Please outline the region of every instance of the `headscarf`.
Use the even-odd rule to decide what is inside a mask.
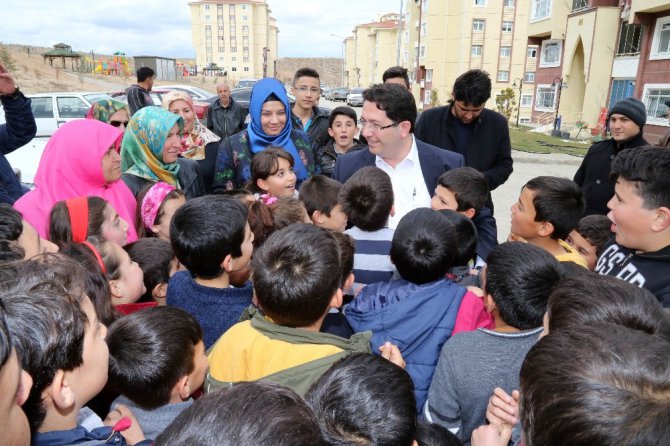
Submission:
[[[86,119],[95,119],[105,123],[109,123],[109,118],[118,111],[123,109],[128,110],[126,104],[112,99],[101,99],[93,103],[86,115]]]
[[[188,134],[184,134],[182,138],[182,147],[180,156],[196,160],[201,160],[205,159],[205,145],[214,142],[220,141],[220,137],[211,131],[201,123],[195,113],[195,108],[191,97],[183,91],[173,90],[163,96],[162,107],[167,110],[174,101],[181,100],[185,101],[193,111],[195,118],[192,130]]]
[[[42,155],[34,180],[35,188],[19,199],[14,206],[43,238],[47,238],[49,217],[52,207],[59,201],[82,196],[97,196],[106,199],[123,219],[129,222],[128,242],[136,241],[137,235],[131,223],[135,221],[136,201],[132,192],[121,179],[109,183],[105,182],[102,166],[102,159],[112,145],[119,148],[122,135],[122,130],[93,119],[81,119],[63,124],[50,138]]]
[[[284,86],[278,80],[271,78],[264,78],[256,83],[252,90],[249,112],[251,119],[247,129],[248,133],[251,152],[255,154],[264,150],[270,145],[282,148],[292,155],[295,163],[294,168],[297,178],[304,179],[308,177],[308,174],[304,164],[291,138],[292,127],[291,123],[290,106]],[[280,134],[273,136],[267,135],[262,129],[261,120],[262,106],[273,93],[285,107],[286,118],[286,122],[284,127]]]
[[[176,161],[170,164],[163,163],[163,148],[169,132],[175,124],[178,124],[180,132],[183,131],[183,119],[179,116],[159,107],[149,106],[138,110],[131,118],[123,137],[121,155],[123,172],[153,181],[163,181],[180,189],[178,179],[179,165]]]

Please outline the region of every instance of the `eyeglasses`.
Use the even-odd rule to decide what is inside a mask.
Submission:
[[[112,120],[108,123],[114,127],[119,127],[123,124],[124,128],[128,126],[129,121],[124,121]]]
[[[303,94],[310,92],[313,94],[319,94],[323,91],[321,89],[312,87],[312,88],[306,86],[303,86],[299,87],[295,87],[297,91]]]
[[[367,126],[371,131],[375,132],[379,132],[389,128],[398,126],[399,122],[395,122],[391,124],[385,126],[381,126],[377,124],[370,122],[367,121],[361,118],[358,122],[359,125],[362,132]]]

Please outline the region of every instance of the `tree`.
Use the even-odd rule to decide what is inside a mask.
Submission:
[[[430,101],[431,107],[436,107],[440,105],[439,94],[438,90],[439,89],[435,88],[431,90],[430,97]]]
[[[505,116],[507,120],[509,120],[513,112],[517,110],[516,106],[515,93],[513,89],[508,87],[500,92],[496,97],[495,101],[498,112]]]
[[[4,45],[0,44],[0,61],[6,67],[8,71],[12,72],[16,70],[16,67],[13,59],[11,55],[7,49]]]

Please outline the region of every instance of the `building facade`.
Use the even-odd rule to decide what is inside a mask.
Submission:
[[[226,73],[228,78],[235,82],[241,79],[271,77],[275,74],[276,61],[278,57],[278,30],[276,21],[271,15],[271,10],[265,0],[201,0],[188,2],[191,11],[192,41],[196,56],[196,63],[199,69],[215,67]]]

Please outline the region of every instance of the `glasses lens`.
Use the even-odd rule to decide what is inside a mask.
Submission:
[[[120,127],[122,124],[125,128],[127,126],[128,122],[129,121],[119,121],[113,120],[109,122],[110,124],[111,125],[115,127]]]

